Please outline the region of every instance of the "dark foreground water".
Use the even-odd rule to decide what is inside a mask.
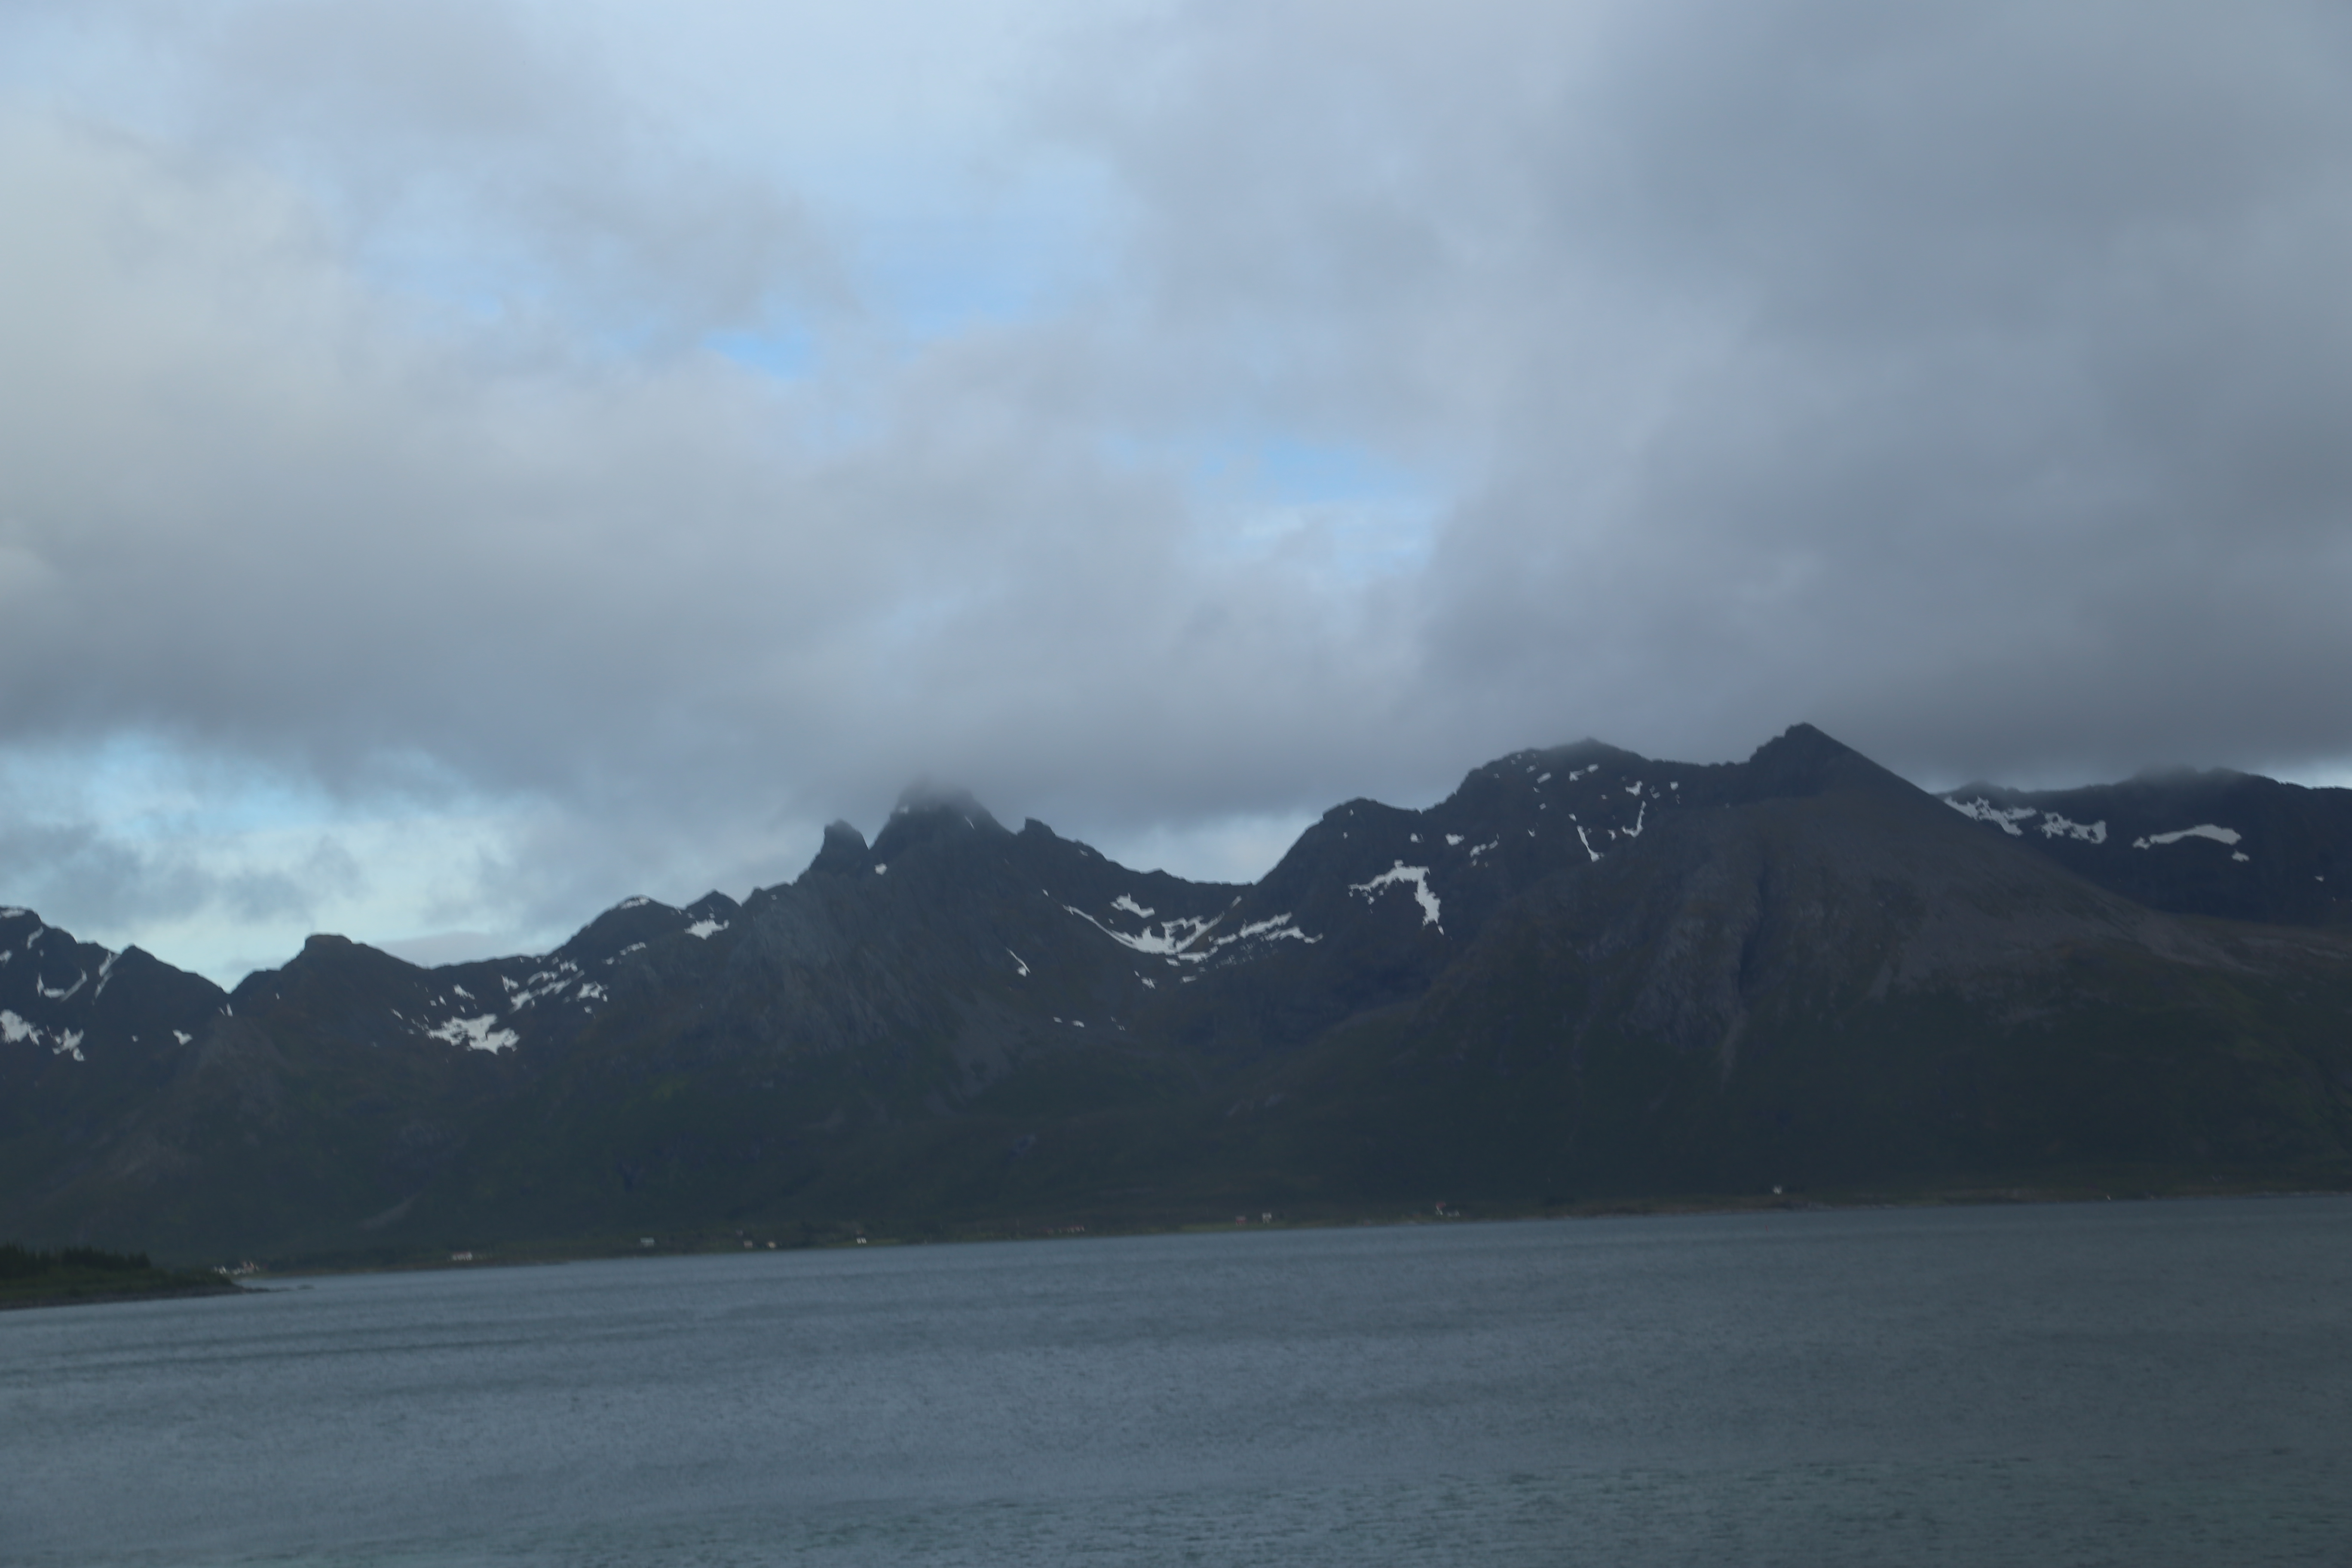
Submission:
[[[2352,1562],[2352,1199],[2315,1199],[1534,1223],[755,1255],[330,1279],[263,1296],[0,1314],[0,1561],[12,1564],[291,1563],[435,1564],[835,1563],[2252,1564]]]

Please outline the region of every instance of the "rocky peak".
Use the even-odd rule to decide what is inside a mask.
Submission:
[[[837,820],[825,826],[822,847],[803,875],[803,879],[819,875],[855,876],[866,873],[870,863],[867,841],[856,827],[844,820]]]

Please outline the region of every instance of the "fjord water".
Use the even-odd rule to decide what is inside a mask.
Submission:
[[[2352,1526],[2352,1198],[1605,1219],[756,1254],[321,1279],[261,1295],[0,1315],[0,1559],[12,1563],[1911,1563],[2160,1564],[2343,1562]]]

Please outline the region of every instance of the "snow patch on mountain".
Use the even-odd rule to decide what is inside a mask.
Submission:
[[[1309,935],[1292,924],[1293,915],[1286,912],[1243,925],[1234,937],[1225,938],[1225,942],[1262,939],[1269,941],[1293,937],[1309,944],[1319,942],[1322,938]]]
[[[2147,836],[2134,841],[2133,847],[2142,850],[2154,846],[2170,845],[2193,837],[2208,839],[2225,846],[2234,846],[2241,842],[2241,836],[2236,830],[2210,824],[2201,824],[2197,826],[2167,833]]]
[[[2021,830],[2016,824],[2038,815],[2036,808],[2023,807],[2003,810],[1981,796],[1967,802],[1953,796],[1942,797],[1945,804],[1969,819],[1994,824],[2010,837],[2021,837]]]
[[[543,999],[557,995],[575,984],[581,973],[577,965],[568,960],[557,959],[553,967],[536,971],[520,983],[504,975],[499,978],[508,994],[508,1005],[510,1010],[530,1005]],[[580,994],[584,997],[593,989],[601,996],[602,988],[582,985]]]
[[[1204,962],[1208,953],[1185,951],[1223,919],[1223,914],[1206,920],[1181,918],[1160,922],[1157,928],[1132,934],[1118,931],[1075,906],[1064,905],[1065,910],[1081,918],[1115,941],[1135,952],[1189,962]]]
[[[48,1044],[52,1055],[69,1055],[77,1061],[88,1060],[79,1047],[85,1036],[82,1031],[66,1030],[52,1043],[47,1040],[42,1028],[10,1010],[0,1010],[0,1039],[9,1044],[30,1043],[37,1045]]]
[[[699,939],[707,940],[715,933],[729,929],[729,922],[706,918],[688,926],[686,930],[686,934]]]
[[[1349,885],[1350,894],[1362,894],[1370,903],[1375,900],[1381,889],[1392,884],[1409,884],[1412,886],[1415,899],[1423,911],[1423,924],[1437,926],[1442,935],[1440,900],[1428,885],[1429,868],[1423,867],[1406,867],[1400,859],[1387,871],[1363,883]]]
[[[425,1031],[428,1037],[454,1045],[462,1044],[468,1048],[484,1050],[493,1053],[514,1047],[519,1042],[519,1037],[513,1030],[496,1028],[499,1016],[492,1012],[475,1018],[454,1018],[436,1027]]]
[[[2105,844],[2107,826],[2104,820],[2087,824],[2074,822],[2061,814],[2028,806],[2004,809],[1980,796],[1965,800],[1958,796],[1940,797],[1943,803],[1972,820],[1991,824],[2011,837],[2023,836],[2020,825],[2040,816],[2039,830],[2045,838],[2067,838],[2093,844]]]

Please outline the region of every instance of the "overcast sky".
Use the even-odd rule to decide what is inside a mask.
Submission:
[[[1724,761],[1808,720],[1924,784],[2084,782],[2170,763],[2352,779],[2352,11],[2338,4],[1480,4],[677,0],[0,0],[0,900],[224,979],[283,960],[318,928],[443,955],[544,947],[625,894],[678,900],[792,878],[837,816],[874,832],[902,784],[927,775],[1146,865],[1251,878],[1321,808],[1356,795],[1423,805],[1491,755],[1591,735],[1655,755]]]

